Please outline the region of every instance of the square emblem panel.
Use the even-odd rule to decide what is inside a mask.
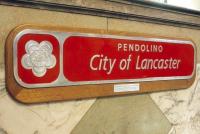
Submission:
[[[17,40],[16,47],[17,65],[16,63],[17,69],[17,74],[16,74],[20,81],[27,84],[44,83],[50,83],[56,80],[58,77],[60,71],[59,66],[60,57],[59,55],[60,51],[59,47],[60,48],[58,40],[53,36],[49,34],[39,34],[27,33],[29,34],[24,34]]]

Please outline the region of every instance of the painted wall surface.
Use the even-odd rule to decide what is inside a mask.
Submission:
[[[113,31],[130,32],[142,34],[149,34],[155,36],[161,36],[175,38],[184,38],[193,40],[197,47],[197,55],[199,58],[200,43],[200,30],[190,29],[171,26],[125,20],[116,19],[101,17],[67,13],[25,8],[0,5],[0,67],[0,134],[60,134],[73,132],[74,133],[84,133],[84,129],[90,130],[91,124],[85,124],[89,126],[81,127],[81,121],[96,122],[101,121],[100,125],[98,124],[93,128],[88,133],[109,133],[133,133],[134,127],[142,126],[139,130],[134,132],[140,134],[138,133],[167,134],[171,128],[171,134],[189,134],[197,134],[200,129],[199,101],[199,96],[195,95],[199,92],[198,82],[199,76],[196,79],[196,81],[192,87],[186,90],[174,91],[141,95],[130,95],[127,99],[123,99],[120,97],[113,100],[109,98],[99,99],[92,99],[51,103],[32,105],[24,105],[17,102],[10,97],[6,90],[5,85],[4,48],[6,39],[10,31],[17,26],[23,24],[38,24],[54,26],[60,26],[97,29],[102,30]],[[122,112],[113,117],[118,122],[116,127],[112,119],[108,119],[104,118],[104,112],[110,112],[110,116],[106,118],[112,118],[112,117],[112,112],[117,112],[124,109],[125,107],[128,112],[124,116]],[[126,108],[126,103],[135,97],[137,97],[137,101],[133,101],[134,108],[142,110],[138,111],[131,110],[131,104],[128,103]],[[95,120],[96,118],[90,119],[88,114],[93,112],[94,110],[97,115],[102,115],[102,118]],[[105,105],[104,110],[98,110],[98,106],[106,104],[112,101],[114,102],[109,105]],[[116,111],[113,111],[118,105],[113,105],[124,101]],[[136,125],[129,120],[135,120],[138,124]],[[145,98],[145,104],[135,103],[144,101]],[[91,110],[90,107],[94,104],[96,104]],[[145,106],[149,106],[150,104],[151,108],[145,108]],[[145,114],[147,116],[136,116]],[[156,118],[148,118],[151,116]],[[148,121],[148,125],[144,123]],[[185,114],[178,114],[185,112]],[[81,120],[84,115],[86,116]],[[151,112],[155,110],[157,112]],[[146,113],[152,113],[151,115]],[[128,118],[131,115],[135,115]],[[200,59],[198,58],[198,63]],[[157,113],[156,115],[152,114]]]

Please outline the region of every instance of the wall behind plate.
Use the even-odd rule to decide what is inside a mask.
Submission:
[[[184,38],[193,40],[197,47],[198,53],[197,52],[199,58],[200,34],[199,25],[200,21],[199,17],[195,15],[186,14],[169,11],[165,11],[158,9],[150,8],[146,8],[142,6],[133,5],[130,3],[125,3],[127,4],[100,0],[93,2],[90,0],[72,0],[66,5],[62,5],[66,3],[60,3],[60,8],[56,7],[56,5],[48,6],[45,2],[42,6],[26,3],[16,3],[0,2],[0,13],[1,18],[0,21],[0,64],[1,65],[0,70],[1,74],[4,74],[4,58],[4,48],[7,36],[12,29],[21,24],[38,24],[55,26],[87,28],[111,31],[132,32],[142,34],[149,34],[155,36],[162,36],[174,38]],[[40,130],[41,133],[64,133],[70,132],[95,100],[77,101],[72,101],[63,103],[51,104],[45,104],[34,106],[24,106],[18,103],[15,103],[5,92],[5,88],[0,88],[0,109],[2,113],[0,123],[1,127],[8,131],[8,133],[12,133],[21,134],[21,132],[28,133],[32,132],[39,133],[34,130]],[[56,2],[66,2],[64,1],[58,0]],[[3,85],[4,81],[2,80],[0,84]],[[4,75],[0,76],[4,80]],[[86,7],[90,9],[82,8]],[[200,60],[198,57],[198,63]],[[161,17],[164,19],[159,19]],[[64,124],[64,127],[61,125]],[[56,1],[49,1],[54,2]]]

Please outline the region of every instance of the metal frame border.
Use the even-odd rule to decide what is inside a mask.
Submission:
[[[194,75],[196,66],[196,48],[192,41],[176,40],[166,39],[160,38],[162,39],[156,38],[150,38],[134,36],[134,37],[119,35],[121,36],[116,35],[100,34],[72,32],[60,32],[44,30],[28,29],[24,29],[17,34],[14,39],[13,46],[13,62],[14,68],[13,66],[14,71],[14,75],[15,79],[21,86],[29,88],[46,87],[68,86],[77,85],[96,84],[103,84],[107,83],[107,84],[111,83],[134,82],[156,81],[161,80],[169,80],[186,79],[190,79]],[[188,76],[180,76],[160,77],[152,77],[137,79],[129,79],[109,80],[101,80],[91,81],[73,82],[69,81],[64,75],[63,72],[63,45],[65,40],[71,36],[77,36],[92,37],[111,38],[121,39],[150,41],[159,42],[178,43],[186,44],[190,44],[193,46],[194,50],[194,68],[192,74]],[[18,75],[17,52],[17,44],[19,39],[26,33],[48,34],[52,35],[58,39],[60,47],[60,72],[58,78],[54,81],[50,83],[49,83],[29,84],[25,83],[20,79]]]

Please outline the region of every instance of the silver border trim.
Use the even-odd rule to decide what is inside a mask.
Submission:
[[[196,66],[196,48],[192,41],[175,40],[167,39],[149,38],[141,37],[133,36],[135,37],[125,36],[112,35],[104,34],[91,34],[87,33],[69,32],[60,32],[43,30],[27,29],[25,29],[18,33],[14,39],[13,46],[13,54],[14,76],[16,81],[22,86],[28,88],[48,87],[67,86],[79,85],[94,84],[107,84],[111,83],[136,82],[154,81],[165,80],[169,80],[186,79],[190,79],[194,75]],[[92,81],[72,82],[66,79],[63,73],[63,45],[65,40],[71,36],[78,36],[91,37],[110,38],[122,39],[147,41],[162,42],[173,43],[190,44],[193,46],[194,50],[194,68],[192,74],[189,76],[181,76],[161,77],[153,77],[138,79],[132,79],[112,80],[104,80]],[[17,54],[17,44],[19,40],[23,35],[28,33],[43,34],[49,34],[55,37],[56,37],[59,42],[60,48],[60,71],[59,75],[57,79],[51,83],[30,84],[24,83],[19,77],[17,71],[18,73]]]

